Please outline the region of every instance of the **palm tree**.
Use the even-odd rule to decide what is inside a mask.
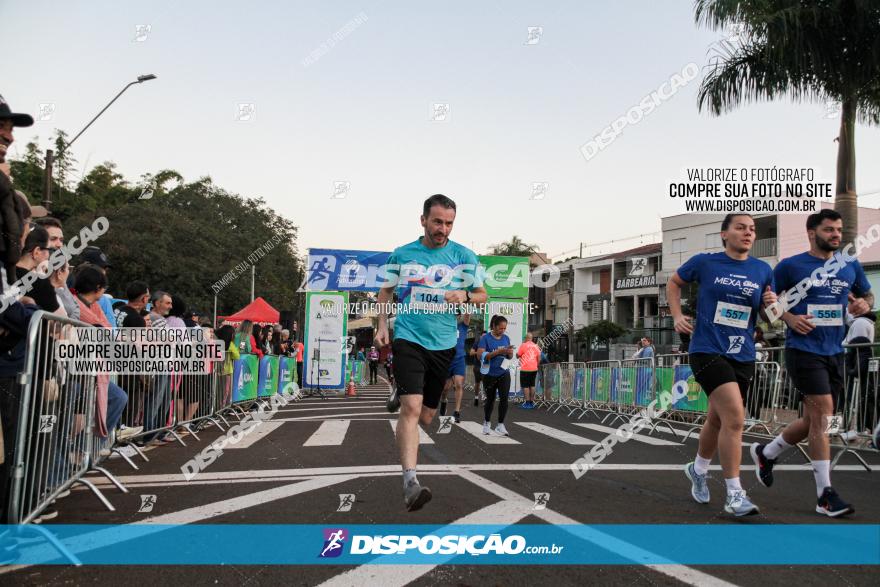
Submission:
[[[875,0],[696,0],[695,17],[697,23],[719,31],[737,24],[741,27],[740,44],[730,47],[728,54],[713,63],[700,88],[698,102],[700,110],[706,107],[713,116],[730,111],[744,102],[776,99],[787,94],[796,101],[835,101],[839,103],[841,116],[837,152],[835,209],[843,215],[844,227],[843,242],[853,242],[858,225],[855,167],[855,123],[880,124],[880,3]]]
[[[515,235],[509,241],[490,246],[490,254],[501,256],[524,256],[529,257],[538,245],[525,243],[519,236]]]

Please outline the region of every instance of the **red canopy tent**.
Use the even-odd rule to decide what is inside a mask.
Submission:
[[[218,317],[218,323],[228,322],[226,323],[239,324],[246,319],[257,324],[274,324],[279,323],[280,316],[279,312],[270,305],[261,297],[257,297],[255,300],[234,314],[226,317]]]

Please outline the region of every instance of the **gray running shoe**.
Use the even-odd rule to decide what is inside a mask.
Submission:
[[[724,509],[727,513],[732,514],[738,517],[756,514],[759,514],[759,508],[749,500],[748,496],[744,490],[738,490],[728,494],[725,503]]]
[[[694,466],[694,462],[690,462],[685,466],[684,471],[687,477],[692,482],[691,495],[697,503],[706,504],[710,502],[710,495],[707,482],[708,474],[700,475],[696,473]]]
[[[393,413],[397,412],[400,407],[400,399],[399,399],[397,386],[393,386],[392,390],[386,403],[386,407],[389,413]]]
[[[422,486],[417,481],[411,481],[404,490],[404,494],[407,511],[415,511],[420,509],[431,500],[432,496],[430,489]]]

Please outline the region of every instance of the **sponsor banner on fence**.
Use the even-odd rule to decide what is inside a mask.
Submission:
[[[600,367],[591,369],[591,376],[590,397],[591,401],[608,403],[610,400],[612,388],[616,390],[615,379],[611,367]]]
[[[259,370],[258,393],[258,397],[267,397],[275,394],[278,390],[279,362],[279,356],[267,355],[260,360]]]
[[[248,400],[252,400],[257,397],[259,368],[258,357],[255,355],[243,354],[240,359],[234,361],[233,378],[233,390],[232,401],[237,402]]]
[[[550,524],[482,525],[313,525],[183,524],[67,525],[42,525],[39,532],[16,526],[15,532],[24,533],[29,540],[19,547],[18,565],[70,565],[64,553],[76,556],[84,565],[362,565],[366,564],[491,565],[820,565],[880,565],[880,525],[776,524],[749,525],[703,524],[554,525]],[[241,544],[286,544],[285,548],[242,548]],[[0,532],[8,532],[8,527],[0,526]]]
[[[294,357],[281,356],[279,359],[277,393],[282,393],[284,390],[289,389],[288,385],[294,383],[297,379],[296,366],[296,362]]]
[[[687,386],[687,396],[679,399],[674,403],[671,409],[682,411],[703,412],[708,412],[708,398],[694,379],[690,365],[680,365],[673,367],[656,369],[657,390],[671,391],[676,382],[683,381]]]
[[[346,344],[347,312],[348,292],[306,292],[306,319],[304,341],[303,387],[330,389],[342,389],[345,384],[345,375],[347,356],[345,352]]]

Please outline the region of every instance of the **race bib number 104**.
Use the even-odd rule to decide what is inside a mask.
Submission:
[[[445,290],[439,289],[420,287],[413,287],[410,296],[410,308],[418,310],[436,312],[442,311],[445,303]]]

